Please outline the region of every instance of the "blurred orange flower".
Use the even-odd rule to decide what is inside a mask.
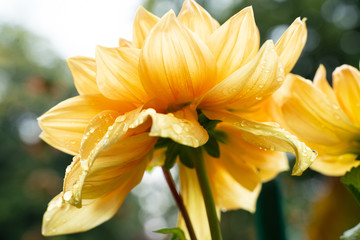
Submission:
[[[305,44],[307,33],[305,22],[297,18],[276,44],[269,40],[259,49],[259,32],[255,23],[252,7],[248,7],[236,14],[221,26],[208,12],[192,0],[186,0],[178,17],[171,10],[160,19],[140,7],[135,17],[132,42],[121,39],[119,48],[96,47],[96,58],[76,57],[67,60],[79,95],[62,102],[38,119],[43,132],[41,136],[46,142],[62,151],[74,155],[73,161],[66,171],[63,191],[50,202],[43,221],[43,235],[54,235],[85,231],[100,224],[113,216],[130,190],[139,183],[147,167],[155,164],[154,155],[158,159],[164,158],[165,149],[153,150],[158,138],[169,138],[176,143],[195,148],[201,147],[208,142],[209,136],[220,145],[220,159],[203,151],[211,186],[218,209],[234,209],[241,208],[253,211],[262,182],[271,179],[279,172],[287,169],[288,165],[284,154],[275,151],[296,153],[298,159],[293,171],[294,175],[300,175],[315,158],[313,152],[301,142],[274,123],[256,121],[259,106],[280,87],[285,77],[293,67]],[[179,163],[181,192],[199,239],[210,239],[205,209],[195,171]],[[221,121],[211,133],[198,122],[198,113],[208,119]],[[184,226],[180,217],[180,227]]]
[[[360,71],[351,66],[347,65],[343,65],[337,68],[333,73],[333,88],[331,88],[326,78],[326,69],[321,65],[318,69],[313,82],[296,75],[289,74],[284,85],[280,88],[279,93],[274,95],[278,106],[276,116],[281,116],[277,120],[282,122],[284,127],[298,136],[301,140],[305,142],[319,153],[317,160],[312,164],[312,169],[326,175],[335,176],[342,176],[353,167],[357,167],[360,163],[358,160],[360,144]]]

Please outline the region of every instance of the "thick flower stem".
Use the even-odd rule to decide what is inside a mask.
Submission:
[[[222,239],[219,220],[218,219],[215,203],[212,193],[205,165],[201,148],[197,148],[195,152],[196,152],[196,159],[193,160],[199,183],[202,193],[206,209],[212,240],[220,240]]]
[[[178,192],[177,192],[175,184],[170,172],[163,167],[162,166],[163,173],[165,177],[167,183],[169,187],[175,201],[181,213],[186,225],[191,240],[197,240],[191,221],[187,211],[184,205],[182,198]]]

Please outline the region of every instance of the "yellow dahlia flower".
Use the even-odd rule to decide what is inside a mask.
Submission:
[[[267,40],[259,50],[259,33],[255,23],[252,7],[246,7],[221,26],[208,12],[192,0],[186,0],[178,17],[171,10],[160,19],[140,7],[135,17],[132,42],[120,39],[120,46],[114,48],[96,47],[96,58],[76,57],[67,60],[79,95],[62,102],[40,117],[39,122],[42,129],[42,139],[56,148],[75,156],[66,171],[63,191],[50,202],[43,220],[43,235],[55,235],[85,231],[100,224],[113,216],[131,189],[139,183],[147,167],[155,164],[153,155],[159,159],[166,154],[166,147],[153,151],[157,140],[170,139],[173,143],[198,149],[208,143],[219,144],[220,156],[203,151],[205,162],[217,209],[233,209],[242,208],[253,212],[262,182],[270,179],[288,167],[284,154],[275,151],[294,152],[298,159],[293,171],[295,175],[301,174],[314,159],[313,152],[294,137],[274,123],[253,121],[260,115],[256,111],[260,105],[280,87],[286,74],[292,69],[305,44],[307,33],[305,22],[297,18],[276,44]],[[195,228],[198,239],[209,239],[209,228],[198,182],[194,171],[179,162],[181,193]],[[183,228],[183,221],[180,217],[179,225]],[[213,120],[223,121],[216,125]],[[211,146],[206,148],[211,152]]]
[[[312,165],[312,169],[326,175],[337,176],[343,175],[353,167],[358,166],[360,162],[357,160],[360,152],[360,71],[351,66],[347,65],[343,65],[337,68],[333,73],[333,88],[331,88],[326,78],[326,69],[321,65],[318,69],[313,82],[296,75],[289,74],[283,86],[275,96],[279,109],[276,115],[281,116],[283,123],[284,127],[294,133],[311,147],[317,151],[319,155],[317,159]]]

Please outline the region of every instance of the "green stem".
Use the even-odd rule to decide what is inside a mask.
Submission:
[[[220,225],[218,218],[214,200],[211,189],[205,165],[201,148],[197,148],[194,152],[196,155],[196,159],[193,160],[197,176],[202,193],[206,209],[212,240],[222,240]]]
[[[168,184],[170,190],[179,209],[182,215],[186,225],[189,235],[191,240],[197,240],[191,221],[189,216],[182,199],[181,195],[177,192],[175,184],[170,172],[163,167],[162,166],[163,173]]]

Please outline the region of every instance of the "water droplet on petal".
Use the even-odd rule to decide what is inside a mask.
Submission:
[[[262,89],[264,86],[263,84],[260,84],[258,87]]]
[[[172,127],[175,132],[175,133],[180,134],[182,131],[183,130],[181,126],[177,124],[174,124]]]
[[[68,191],[64,193],[63,198],[65,201],[69,201],[72,197],[73,194],[72,191]]]
[[[262,100],[262,97],[255,97],[255,99],[259,101],[260,100]]]

